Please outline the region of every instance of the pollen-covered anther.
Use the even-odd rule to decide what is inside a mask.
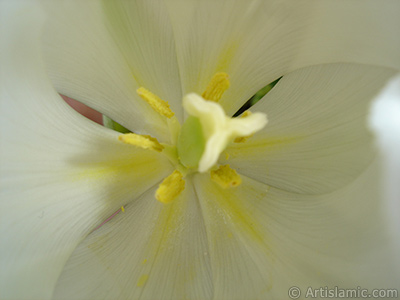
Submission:
[[[210,172],[211,178],[212,180],[218,184],[223,188],[226,188],[235,187],[241,184],[242,182],[241,178],[234,169],[230,168],[230,166],[228,165],[221,165],[218,169]]]
[[[170,109],[168,102],[163,100],[143,87],[140,87],[137,91],[138,95],[148,103],[155,111],[164,116],[168,118],[172,118],[174,116],[174,112]]]
[[[157,141],[157,139],[152,137],[148,135],[141,135],[133,133],[126,133],[128,134],[123,134],[118,137],[118,139],[124,143],[132,145],[141,148],[154,150],[160,152],[162,151],[164,147]]]
[[[157,200],[161,202],[166,204],[171,202],[177,197],[178,197],[185,187],[185,182],[183,179],[183,175],[177,170],[174,171],[174,172],[164,179],[162,183],[159,186],[156,192],[155,196]]]
[[[202,97],[206,100],[217,102],[220,100],[224,92],[228,89],[230,85],[228,73],[220,72],[215,74],[209,83],[205,91],[203,92]]]

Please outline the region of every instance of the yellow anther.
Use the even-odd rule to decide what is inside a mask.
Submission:
[[[220,100],[224,92],[228,89],[230,85],[229,78],[228,74],[227,74],[223,72],[220,72],[215,74],[209,83],[205,91],[203,92],[202,97],[206,100],[217,102]]]
[[[138,95],[148,103],[149,103],[152,108],[157,112],[162,115],[168,117],[166,118],[170,118],[174,116],[174,114],[170,108],[168,102],[161,99],[156,95],[152,93],[146,89],[142,87],[140,87],[137,91]]]
[[[250,135],[241,137],[238,137],[234,139],[234,143],[243,143],[247,141],[247,139],[253,136],[253,134]],[[240,116],[240,118],[244,118],[251,115],[252,114],[251,111],[247,110]]]
[[[125,210],[123,206],[122,207],[121,205],[121,210],[124,214]]]
[[[148,135],[141,135],[133,133],[126,133],[128,134],[123,134],[118,137],[119,140],[127,144],[133,145],[144,149],[151,149],[160,152],[162,151],[164,147],[154,138]]]
[[[210,172],[211,178],[214,182],[218,183],[222,188],[236,187],[242,183],[242,181],[240,177],[234,169],[231,169],[229,165],[221,165],[218,170],[212,171]]]
[[[183,179],[183,175],[177,170],[176,170],[166,178],[163,181],[159,186],[156,192],[155,196],[157,200],[163,203],[169,203],[179,196],[180,193],[184,190],[185,186],[185,182]]]

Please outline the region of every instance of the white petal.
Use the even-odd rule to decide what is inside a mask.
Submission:
[[[371,127],[375,130],[378,135],[379,142],[387,154],[393,157],[393,161],[398,156],[400,149],[400,79],[400,75],[395,76],[397,77],[392,78],[376,98],[372,104],[370,120]]]
[[[378,173],[375,165],[346,188],[330,194],[314,196],[295,194],[264,185],[244,176],[241,186],[231,189],[222,189],[210,180],[208,174],[197,175],[194,181],[206,224],[214,286],[214,299],[287,299],[289,286],[298,286],[303,289],[309,286],[316,288],[328,286],[350,287],[355,288],[359,285],[365,288],[380,287],[395,287],[398,278],[392,278],[393,272],[391,266],[393,254],[385,235],[380,208]]]
[[[205,228],[194,190],[187,179],[185,191],[169,205],[162,204],[154,199],[155,188],[148,192],[136,201],[127,206],[125,212],[120,218],[111,221],[85,239],[72,255],[64,271],[59,280],[55,294],[55,299],[197,299],[211,299],[213,288]]]
[[[388,69],[357,65],[345,65],[333,64],[306,68],[292,73],[284,77],[266,97],[252,107],[252,111],[267,112],[269,122],[267,126],[244,143],[236,144],[226,150],[230,158],[226,162],[222,156],[221,163],[229,163],[234,168],[252,178],[278,188],[294,192],[315,194],[329,192],[349,183],[363,171],[373,158],[375,154],[372,137],[366,125],[366,119],[370,102],[394,71]]]
[[[11,10],[7,8],[7,18],[2,20],[6,25],[1,40],[1,61],[2,71],[1,86],[1,116],[0,120],[1,136],[0,153],[1,157],[0,234],[0,283],[1,297],[7,299],[48,299],[52,296],[54,285],[68,258],[79,242],[92,230],[122,205],[130,202],[171,172],[169,162],[154,153],[135,149],[118,141],[118,134],[94,123],[77,113],[65,103],[52,87],[45,73],[39,45],[43,15],[32,1],[27,1],[22,9]]]
[[[265,229],[257,223],[258,220],[254,219],[251,207],[251,200],[260,200],[259,190],[254,189],[246,179],[239,188],[235,189],[224,190],[212,182],[208,173],[203,175],[196,175],[194,181],[196,192],[199,198],[207,230],[207,234],[214,287],[213,299],[267,299],[268,291],[271,287],[272,278],[269,253],[269,247]]]
[[[380,65],[400,69],[400,40],[397,30],[400,26],[400,3],[396,1],[386,1],[384,5],[373,0],[359,1],[355,0],[339,1],[284,1],[280,0],[254,1],[231,0],[211,1],[192,1],[168,0],[168,4],[174,29],[184,94],[191,92],[201,94],[214,74],[223,71],[230,75],[231,86],[221,99],[221,103],[228,114],[233,114],[258,90],[281,76],[299,68],[310,65],[337,62],[353,62]]]
[[[163,99],[170,102],[173,111],[180,117],[182,112],[181,103],[181,92],[172,35],[169,22],[159,1],[146,1],[141,3],[129,1],[57,1],[52,3],[46,2],[49,17],[46,23],[43,37],[46,63],[53,82],[59,92],[84,103],[108,116],[133,131],[157,136],[160,140],[167,141],[168,128],[165,117],[160,116],[143,100],[137,95],[136,90],[139,86],[143,86]]]
[[[377,136],[377,143],[380,150],[380,155],[384,165],[385,188],[387,220],[391,228],[391,234],[399,252],[400,250],[400,188],[399,184],[400,180],[400,76],[398,75],[392,79],[374,101],[371,108],[371,112],[369,120],[370,126]],[[397,259],[397,268],[400,275],[400,259]]]

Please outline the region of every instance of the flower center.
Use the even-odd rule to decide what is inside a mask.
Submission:
[[[130,133],[119,136],[120,141],[139,147],[164,153],[174,163],[176,170],[161,183],[156,193],[156,199],[164,203],[169,203],[178,196],[184,190],[185,182],[183,178],[186,174],[194,172],[206,172],[210,170],[211,179],[224,188],[234,187],[240,185],[241,179],[237,173],[227,165],[214,168],[220,155],[231,142],[243,142],[249,137],[264,127],[268,123],[265,113],[254,113],[246,112],[239,118],[231,118],[226,115],[221,105],[217,103],[229,85],[228,74],[220,72],[216,74],[211,80],[202,96],[192,93],[183,97],[183,106],[188,116],[181,128],[175,145],[162,145],[155,139],[149,136]],[[141,86],[137,92],[155,111],[169,119],[169,124],[178,123],[167,103]]]
[[[183,107],[190,116],[184,124],[178,139],[178,154],[181,160],[182,164],[188,167],[185,163],[189,161],[191,166],[198,166],[198,172],[205,172],[215,165],[220,155],[230,143],[236,139],[251,135],[263,128],[267,123],[266,115],[262,113],[256,113],[248,115],[242,118],[233,118],[226,116],[222,107],[217,103],[211,101],[207,101],[198,95],[193,93],[185,96],[183,100]],[[187,149],[196,149],[195,154],[185,152]]]

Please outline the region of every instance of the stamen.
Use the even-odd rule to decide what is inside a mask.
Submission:
[[[168,102],[163,100],[143,87],[140,87],[137,91],[138,95],[148,103],[149,103],[152,108],[157,112],[162,115],[168,117],[166,118],[170,118],[174,116],[174,114],[170,108]]]
[[[171,202],[184,190],[185,186],[185,182],[181,173],[177,170],[176,170],[166,178],[164,180],[159,186],[159,188],[157,189],[155,197],[159,201],[166,204]]]
[[[124,206],[121,206],[121,210],[124,214],[125,211]]]
[[[148,135],[141,135],[133,133],[126,133],[128,134],[123,134],[118,137],[119,140],[127,144],[133,145],[144,149],[149,149],[154,150],[160,152],[162,151],[164,147],[154,138]]]
[[[205,91],[203,92],[202,97],[206,100],[217,102],[220,100],[224,92],[228,89],[230,85],[229,78],[228,74],[227,74],[223,72],[220,72],[215,74],[209,83]]]
[[[226,188],[235,187],[241,184],[242,182],[241,178],[240,177],[234,169],[231,169],[229,165],[221,165],[218,170],[212,171],[210,172],[211,178],[212,180],[218,184],[223,188]]]

